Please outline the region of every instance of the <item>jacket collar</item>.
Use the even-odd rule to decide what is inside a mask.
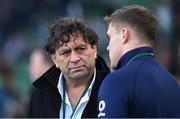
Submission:
[[[134,57],[139,54],[144,53],[153,53],[154,55],[154,52],[152,48],[150,47],[138,47],[140,48],[136,48],[134,49],[129,51],[123,55],[120,59],[116,68],[114,69],[118,69],[124,66]]]
[[[54,87],[56,87],[58,82],[58,78],[60,74],[61,71],[58,69],[57,69],[55,65],[53,66],[39,78],[34,82],[33,81],[33,85],[37,88],[43,88],[44,87],[44,83],[50,82],[49,83]]]

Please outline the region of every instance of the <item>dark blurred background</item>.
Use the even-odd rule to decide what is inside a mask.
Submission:
[[[47,39],[48,33],[48,29],[49,25],[55,21],[59,16],[74,17],[78,17],[86,19],[89,23],[92,28],[97,32],[100,38],[99,45],[99,54],[105,58],[109,65],[109,61],[107,53],[106,48],[108,41],[105,34],[107,27],[103,19],[107,15],[111,14],[114,10],[120,8],[124,5],[134,4],[138,4],[143,5],[152,10],[155,15],[159,21],[159,27],[158,44],[156,48],[156,56],[160,61],[176,78],[179,83],[180,77],[180,44],[179,40],[180,36],[180,13],[179,0],[0,0],[0,117],[7,117],[11,118],[18,117],[25,117],[28,105],[29,96],[31,89],[32,77],[30,65],[32,61],[37,62],[31,59],[32,52],[37,48],[42,47]],[[38,63],[34,64],[37,66]]]

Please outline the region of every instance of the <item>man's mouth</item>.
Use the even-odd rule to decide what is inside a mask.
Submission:
[[[83,66],[76,66],[74,67],[70,67],[69,70],[77,70],[83,68]]]

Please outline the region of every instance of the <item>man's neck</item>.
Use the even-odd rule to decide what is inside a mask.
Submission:
[[[87,86],[90,80],[92,80],[90,77],[88,80],[84,80],[72,81],[73,80],[69,81],[71,80],[66,80],[66,89],[69,100],[73,109],[75,108],[79,100]]]
[[[87,85],[87,84],[90,79],[77,80],[69,79],[65,79],[66,81],[65,80],[66,84],[65,82],[66,86],[66,90],[73,88],[76,88]]]
[[[122,56],[129,51],[130,51],[137,48],[142,47],[151,47],[151,45],[147,43],[144,43],[134,42],[125,46],[123,52],[121,56]]]
[[[86,87],[87,86],[81,85],[83,86],[69,88],[67,91],[68,97],[70,102],[73,109],[74,111],[74,109],[79,101],[79,100],[83,93]]]

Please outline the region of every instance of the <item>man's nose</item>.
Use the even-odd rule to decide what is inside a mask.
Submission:
[[[75,63],[79,61],[80,59],[79,54],[74,51],[71,52],[70,62]]]

